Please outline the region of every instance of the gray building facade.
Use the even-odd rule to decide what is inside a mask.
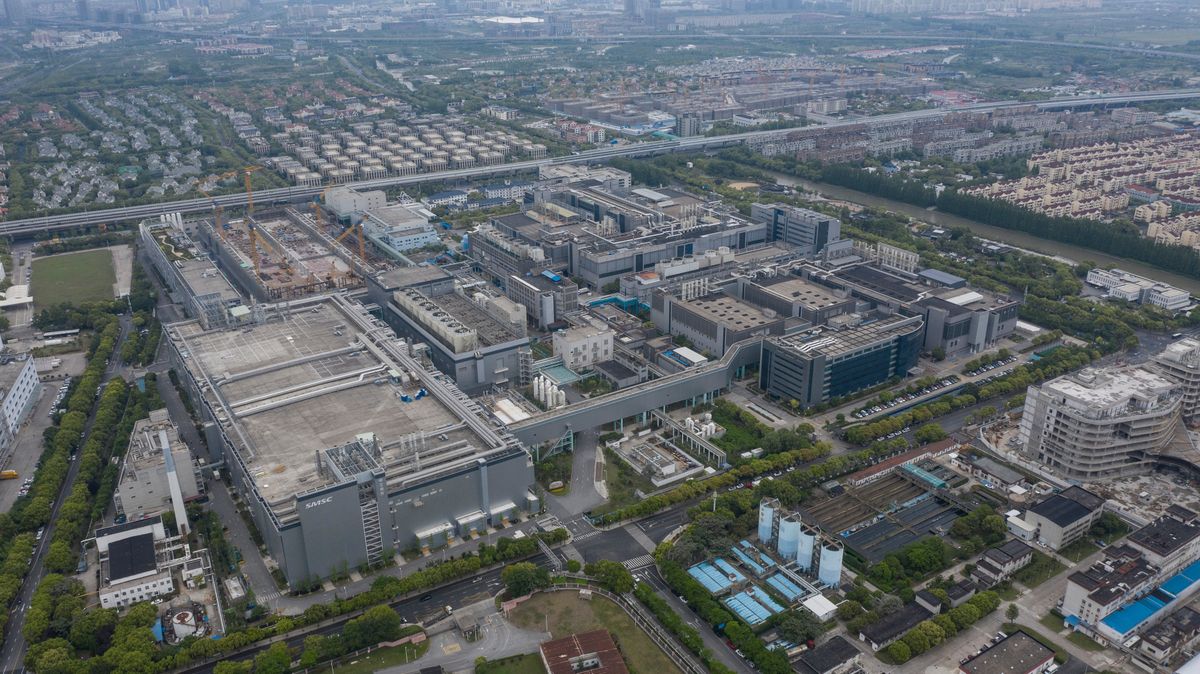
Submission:
[[[807,255],[818,255],[827,244],[840,240],[840,222],[838,218],[814,211],[783,204],[762,204],[756,203],[751,205],[751,219],[755,222],[763,223],[769,226],[770,241],[783,241],[800,249]]]
[[[789,336],[769,338],[763,344],[760,372],[760,386],[771,396],[786,400],[795,400],[805,407],[829,401],[881,383],[893,377],[903,377],[917,362],[921,348],[922,322],[919,317],[891,317],[868,324],[838,331],[816,330]]]

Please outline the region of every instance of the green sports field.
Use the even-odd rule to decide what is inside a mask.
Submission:
[[[65,302],[77,305],[87,302],[113,299],[113,289],[116,279],[111,250],[101,249],[36,258],[32,262],[32,294],[37,309],[56,305]]]

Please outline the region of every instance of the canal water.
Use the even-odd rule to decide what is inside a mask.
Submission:
[[[966,227],[980,237],[1074,262],[1090,260],[1102,265],[1115,265],[1127,271],[1177,286],[1195,295],[1200,295],[1200,279],[1168,272],[1137,261],[1121,258],[1090,249],[1040,238],[1024,232],[1000,228],[961,217],[834,185],[814,182],[777,172],[767,171],[779,184],[814,192],[825,197],[903,214],[920,221],[942,227]]]

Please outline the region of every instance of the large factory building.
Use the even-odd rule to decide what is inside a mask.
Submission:
[[[417,547],[436,547],[539,508],[530,456],[507,431],[487,419],[480,408],[442,374],[424,368],[411,356],[410,346],[354,302],[341,296],[329,296],[263,307],[257,322],[236,330],[206,330],[197,320],[173,324],[167,327],[176,367],[200,404],[210,447],[222,453],[230,477],[245,499],[270,552],[293,586],[363,564],[381,562],[394,552]]]

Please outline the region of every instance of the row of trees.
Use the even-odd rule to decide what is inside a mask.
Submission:
[[[683,645],[697,655],[711,674],[732,674],[733,671],[717,660],[711,651],[704,644],[702,637],[697,629],[683,620],[650,586],[644,583],[639,583],[634,590],[635,597],[654,614],[659,623],[676,636]]]
[[[40,664],[40,651],[26,661],[31,671],[79,674],[94,671],[93,664],[106,671],[134,674],[156,674],[242,649],[257,642],[335,617],[367,611],[377,605],[390,603],[405,595],[477,573],[484,566],[483,559],[498,561],[516,560],[537,553],[537,536],[552,543],[564,541],[568,532],[561,529],[520,539],[500,538],[496,546],[481,546],[480,554],[466,553],[461,557],[432,565],[401,578],[385,575],[376,579],[369,590],[350,597],[312,606],[296,617],[271,616],[266,623],[231,632],[219,640],[202,639],[186,640],[175,649],[161,650],[156,644],[149,629],[157,612],[151,604],[137,604],[119,621],[107,648],[102,653],[91,651],[95,657],[85,660],[77,659],[81,653],[70,640],[54,641],[56,649],[44,670]],[[355,624],[365,628],[359,633],[347,623],[337,643],[321,642],[330,652],[344,653],[361,647],[362,640],[354,635],[364,632],[374,633],[361,622]],[[102,620],[91,615],[94,610],[64,617],[67,636],[76,621]],[[130,616],[143,616],[148,611],[150,620],[132,620]],[[274,662],[281,659],[276,652],[275,657],[263,655],[264,660]],[[51,609],[52,622],[59,619],[58,611]],[[45,585],[47,592],[53,592],[57,585]],[[123,639],[122,625],[130,627]],[[64,660],[63,653],[73,656]]]
[[[128,398],[127,388],[123,380],[116,378],[105,385],[96,408],[93,426],[81,450],[80,470],[68,496],[60,509],[46,557],[46,567],[49,572],[66,573],[74,571],[78,560],[76,546],[78,541],[84,538],[93,514],[94,497],[100,489],[102,475],[106,466],[111,465],[110,458],[121,453],[128,442],[128,433],[114,444],[115,437],[122,431],[132,430],[132,423],[121,424]],[[40,632],[30,632],[31,621],[27,619],[25,635],[29,642],[41,638]],[[119,444],[121,452],[113,452]]]
[[[783,452],[746,462],[728,471],[705,479],[689,481],[675,488],[606,514],[601,518],[604,523],[613,523],[658,512],[676,504],[698,498],[716,490],[723,490],[762,474],[778,471],[802,462],[810,462],[829,455],[831,449],[823,442],[811,447]],[[806,482],[830,474],[830,465],[841,466],[847,455],[843,455],[806,469],[794,471],[793,475],[803,474]]]
[[[931,619],[923,621],[887,647],[886,653],[896,664],[901,664],[933,648],[974,624],[981,618],[995,611],[1002,602],[995,591],[984,591],[977,594],[958,607],[950,609],[947,613],[935,615]]]
[[[1136,228],[1093,220],[1064,217],[1054,217],[1029,210],[1002,200],[972,196],[953,190],[945,190],[937,200],[939,210],[976,220],[991,225],[1030,233],[1043,238],[1089,248],[1119,257],[1130,258],[1167,270],[1195,277],[1200,276],[1200,256],[1189,247],[1159,244],[1141,235]]]
[[[1081,347],[1061,346],[1037,361],[1017,366],[1008,374],[982,385],[972,383],[964,388],[965,393],[953,396],[945,396],[937,400],[919,405],[909,410],[871,423],[853,426],[846,430],[846,440],[860,446],[868,444],[891,433],[916,424],[921,424],[952,412],[998,396],[1007,396],[1025,390],[1030,385],[1056,377],[1079,368],[1101,355]],[[1059,305],[1048,300],[1037,300]]]

